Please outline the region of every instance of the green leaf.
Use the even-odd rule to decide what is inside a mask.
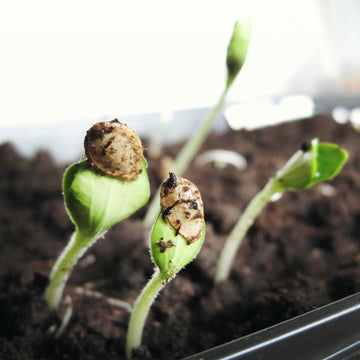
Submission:
[[[63,183],[64,200],[70,216],[78,231],[91,237],[103,233],[115,224],[128,217],[148,202],[150,192],[150,188],[146,168],[146,162],[143,158],[142,165],[142,172],[135,181],[124,180],[104,175],[89,167],[86,160],[74,164],[69,167],[65,173]]]
[[[316,172],[314,175],[314,183],[330,179],[334,177],[338,174],[345,163],[348,157],[348,153],[342,148],[337,145],[330,143],[320,143],[317,148],[317,162],[316,160],[317,166]]]
[[[152,229],[151,240],[151,253],[153,260],[158,267],[164,279],[171,279],[184,267],[196,257],[203,243],[205,234],[205,221],[204,223],[202,232],[200,238],[191,244],[188,244],[186,239],[182,236],[180,234],[176,235],[176,232],[172,225],[168,222],[164,222],[161,211]]]
[[[307,150],[298,150],[290,159],[281,170],[278,171],[276,178],[285,190],[295,190],[308,188],[319,182],[332,179],[334,177],[340,172],[348,157],[347,151],[335,144],[329,143],[319,143],[317,139],[313,139]]]
[[[229,43],[227,51],[227,56],[226,61],[228,73],[227,80],[227,85],[228,87],[232,84],[236,77],[239,72],[243,66],[247,55],[250,40],[251,32],[251,25],[252,21],[251,16],[247,16],[244,20],[240,21],[241,20],[236,21],[233,31],[232,36]]]

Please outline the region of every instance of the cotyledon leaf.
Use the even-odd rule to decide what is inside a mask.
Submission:
[[[124,180],[105,175],[89,167],[86,160],[71,165],[67,170],[64,176],[63,186],[64,198],[67,209],[71,218],[80,232],[90,235],[100,234],[106,231],[113,225],[126,218],[143,206],[147,202],[150,195],[150,188],[146,168],[146,162],[144,158],[142,161],[142,171],[136,180]]]

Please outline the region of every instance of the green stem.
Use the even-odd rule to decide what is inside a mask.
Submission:
[[[50,275],[50,281],[45,293],[45,299],[49,309],[53,310],[58,307],[61,299],[64,287],[73,267],[86,250],[96,239],[96,237],[89,237],[82,234],[77,230],[72,236],[68,244],[58,258],[54,265]]]
[[[205,140],[207,135],[209,133],[218,113],[222,107],[231,84],[226,86],[218,101],[206,118],[194,136],[190,137],[178,155],[170,171],[174,173],[178,176],[182,176],[193,158]],[[160,187],[154,196],[152,201],[150,204],[144,219],[144,226],[149,227],[153,224],[159,211],[160,207],[159,203]]]
[[[130,319],[127,335],[126,351],[126,355],[129,360],[132,356],[132,349],[141,345],[141,342],[144,325],[151,305],[159,292],[163,286],[165,281],[161,274],[158,268],[153,275],[153,276],[141,293],[136,303]]]
[[[248,230],[253,223],[256,217],[267,203],[270,201],[273,194],[284,191],[282,186],[276,178],[271,178],[265,186],[251,201],[231,232],[225,243],[220,256],[215,276],[215,284],[218,284],[222,281],[228,278],[236,254]]]
[[[161,187],[159,187],[154,195],[143,220],[144,227],[149,228],[150,228],[155,221],[156,217],[159,212],[160,208],[159,200]]]
[[[178,176],[182,176],[189,165],[194,156],[197,152],[205,140],[215,120],[217,115],[221,109],[225,100],[229,87],[225,87],[225,88],[218,101],[206,118],[201,126],[194,136],[190,137],[178,155],[173,166],[172,171]]]

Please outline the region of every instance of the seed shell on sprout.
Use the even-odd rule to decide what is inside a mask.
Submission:
[[[169,221],[176,231],[176,234],[181,234],[186,240],[189,245],[199,239],[203,228],[203,223],[204,215],[203,204],[199,190],[194,184],[185,178],[179,177],[172,173],[171,172],[169,177],[163,184],[161,188],[160,199],[163,217],[164,221]]]
[[[95,167],[103,173],[110,176],[120,178],[126,180],[135,180],[141,172],[141,168],[143,153],[143,149],[141,141],[136,132],[126,125],[121,123],[117,119],[106,122],[99,122],[95,124],[87,131],[84,142],[85,152],[90,166]]]

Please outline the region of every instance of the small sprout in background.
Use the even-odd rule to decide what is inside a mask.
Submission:
[[[349,115],[350,121],[353,127],[356,131],[360,132],[360,107],[356,107],[351,110]]]
[[[170,280],[174,278],[179,271],[195,258],[201,247],[204,239],[205,231],[204,213],[202,200],[198,189],[194,184],[183,178],[177,177],[172,172],[169,177],[163,184],[161,188],[161,210],[153,227],[151,237],[151,255],[156,267],[153,276],[141,293],[135,305],[129,324],[127,337],[126,352],[127,358],[131,358],[133,349],[141,345],[142,334],[145,322],[151,305],[157,295],[164,285]]]
[[[275,177],[271,178],[265,186],[251,201],[230,234],[224,246],[220,256],[215,276],[215,285],[228,278],[233,262],[239,247],[249,228],[253,223],[256,217],[262,209],[274,196],[287,190],[296,190],[307,189],[319,182],[331,179],[337,175],[347,160],[348,155],[346,151],[337,145],[330,143],[319,143],[317,139],[313,139],[310,143],[304,143],[298,151],[290,158],[283,168],[276,173]]]
[[[45,297],[49,309],[56,309],[60,302],[65,284],[73,267],[86,250],[112,226],[125,219],[147,203],[150,193],[150,188],[146,170],[146,162],[142,155],[143,151],[140,139],[134,131],[116,120],[114,121],[97,123],[87,132],[85,139],[85,151],[89,159],[73,164],[66,170],[63,181],[63,191],[66,208],[71,219],[75,225],[75,232],[66,247],[60,255],[51,272],[49,285],[46,290]]]
[[[189,139],[185,144],[176,158],[171,170],[173,172],[180,176],[182,176],[209,133],[214,122],[223,105],[227,94],[236,77],[240,71],[244,64],[246,57],[250,41],[251,29],[251,16],[249,15],[242,20],[238,20],[235,24],[230,42],[227,51],[227,76],[226,85],[217,103],[212,109],[199,128]],[[149,228],[153,223],[159,210],[157,199],[160,193],[160,189],[158,189],[148,209],[144,219],[144,225]]]
[[[244,64],[246,59],[251,32],[251,18],[252,17],[248,16],[241,21],[236,21],[230,41],[228,46],[227,53],[226,63],[227,67],[227,87],[230,87],[233,82],[240,71]]]
[[[230,150],[218,149],[213,149],[215,150],[210,150],[203,153],[198,156],[196,160],[196,165],[203,166],[209,163],[213,163],[214,167],[218,169],[222,169],[228,165],[232,165],[237,169],[242,170],[246,169],[247,165],[247,161],[245,157],[236,152]]]
[[[350,110],[347,108],[343,106],[336,106],[332,111],[332,116],[335,122],[342,125],[348,123],[350,119]]]
[[[156,159],[160,158],[161,154],[163,141],[165,134],[166,130],[170,124],[174,117],[174,112],[169,110],[170,111],[164,111],[160,113],[160,117],[159,122],[155,128],[152,133],[152,136],[150,140],[148,149],[148,153],[151,158]]]

